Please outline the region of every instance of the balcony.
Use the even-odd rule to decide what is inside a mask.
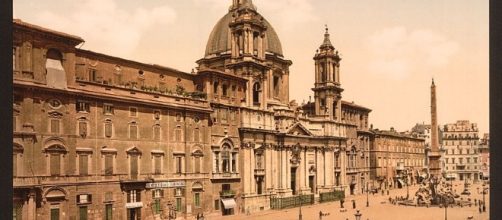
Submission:
[[[346,167],[346,172],[349,173],[357,173],[359,171],[358,168],[354,168],[348,167],[347,169]]]
[[[138,175],[138,178],[132,179],[126,174],[116,174],[112,175],[88,175],[84,176],[76,175],[52,176],[40,176],[18,177],[13,177],[13,187],[26,187],[46,185],[63,184],[93,183],[97,182],[101,182],[138,181],[144,182],[145,181],[150,181],[149,175]]]
[[[239,173],[213,173],[212,175],[212,179],[239,179],[240,177]]]
[[[234,197],[236,194],[234,190],[222,190],[224,191],[220,191],[220,197]]]

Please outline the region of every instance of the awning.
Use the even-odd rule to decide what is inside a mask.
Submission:
[[[235,199],[231,198],[227,198],[229,199],[221,199],[222,202],[225,209],[231,209],[235,207],[236,205]]]

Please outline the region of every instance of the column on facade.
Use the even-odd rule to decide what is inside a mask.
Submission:
[[[258,37],[258,56],[261,60],[262,59],[264,58],[263,47],[263,38],[261,34]]]
[[[268,91],[270,87],[268,83],[269,83],[270,79],[269,77],[264,77],[262,84],[263,88],[262,87],[261,100],[260,106],[262,109],[266,108],[266,104],[268,99]]]
[[[250,182],[245,180],[253,179],[252,176],[249,176],[250,166],[250,162],[249,164],[251,153],[251,149],[249,148],[244,148],[243,151],[243,159],[244,157],[243,164],[243,171],[242,176],[244,187],[244,194],[249,194],[251,193],[251,189]]]
[[[248,76],[247,79],[248,79],[247,86],[246,99],[247,106],[253,106],[253,103],[252,96],[254,88],[253,87],[253,78],[250,76]],[[251,121],[249,121],[249,118],[247,119],[248,123],[251,123]]]
[[[316,188],[322,188],[319,186],[322,186],[324,181],[323,180],[324,174],[323,170],[324,172],[323,166],[324,168],[324,163],[322,155],[322,151],[319,149],[318,149],[315,156],[316,158]]]
[[[333,81],[332,72],[332,67],[330,59],[329,61],[328,59],[326,63],[327,77],[328,81],[331,81],[329,82]]]
[[[274,177],[273,170],[274,163],[273,159],[272,154],[273,149],[269,148],[268,147],[265,151],[265,188],[268,189],[272,188],[273,182],[273,175]]]
[[[243,54],[245,54],[249,53],[249,34],[247,33],[249,33],[245,28],[243,31],[244,36],[243,45],[244,48],[242,48],[243,50]]]
[[[286,105],[289,100],[289,72],[285,72],[282,76],[283,78],[283,82],[287,82],[285,84],[281,84],[281,92],[280,90],[281,95],[281,99]],[[286,85],[288,86],[285,86]]]
[[[228,170],[231,174],[233,169],[232,164],[231,162],[233,158],[233,154],[231,150],[229,153],[229,162],[230,160],[229,165],[229,170]]]
[[[231,35],[231,49],[232,47],[231,54],[232,58],[237,57],[237,53],[236,52],[237,48],[236,43],[236,33],[233,32]]]
[[[256,165],[255,160],[255,156],[254,149],[250,149],[250,159],[249,161],[250,165],[249,176],[251,177],[249,181],[250,181],[251,190],[250,188],[251,193],[256,193],[256,183],[254,174],[254,170]]]
[[[301,157],[301,159],[298,168],[297,174],[299,175],[299,189],[302,190],[306,188],[306,168],[305,170],[306,164],[306,160],[307,162],[306,155],[306,151],[303,150],[303,147],[300,153]]]
[[[326,161],[325,165],[326,169],[325,173],[326,185],[329,186],[333,186],[334,184],[333,180],[334,172],[334,155],[332,150],[327,150],[325,154],[325,161]]]
[[[288,150],[285,150],[285,158],[286,167],[285,165],[286,173],[285,177],[286,181],[286,189],[291,189],[291,167],[290,158],[290,154]]]
[[[277,167],[276,169],[278,173],[277,178],[277,185],[276,185],[278,189],[282,189],[282,184],[283,180],[282,178],[283,174],[282,167],[282,148],[278,148],[276,152],[275,152],[277,159]]]
[[[287,167],[287,153],[285,149],[284,148],[281,150],[282,160],[281,167],[282,173],[282,177],[281,175],[282,181],[282,189],[287,189],[287,172],[288,174]]]
[[[273,71],[271,68],[267,73],[268,77],[266,78],[270,79],[268,81],[268,95],[266,97],[269,99],[273,99],[274,97],[274,87],[273,82],[274,84],[273,79],[274,79],[273,75]]]
[[[30,220],[35,220],[36,218],[36,207],[35,200],[36,194],[33,189],[31,189],[29,194],[28,201],[28,211],[27,209],[28,214],[27,219]]]
[[[347,161],[346,154],[345,150],[341,150],[339,155],[340,159],[340,171],[341,169],[340,181],[342,185],[347,185],[346,175],[347,173],[347,164],[346,159]]]

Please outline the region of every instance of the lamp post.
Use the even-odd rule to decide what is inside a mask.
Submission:
[[[356,214],[354,214],[356,220],[360,220],[362,215],[358,209]]]
[[[445,207],[445,220],[447,220],[447,211],[448,203],[446,199],[444,199],[443,203]]]
[[[369,207],[369,182],[367,182],[366,186],[367,198],[366,207]]]
[[[300,200],[299,215],[299,220],[302,220],[302,209],[301,211],[303,201],[302,200],[303,198],[301,192],[300,195]]]

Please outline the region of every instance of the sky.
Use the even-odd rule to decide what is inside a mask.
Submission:
[[[389,130],[391,126],[400,131],[410,130],[416,123],[430,123],[430,85],[433,77],[437,87],[438,122],[442,125],[460,120],[469,120],[478,124],[480,134],[489,132],[489,51],[488,0],[284,0],[253,0],[259,11],[271,24],[281,39],[284,56],[294,63],[290,68],[290,99],[301,103],[313,98],[314,68],[313,56],[323,40],[324,28],[328,25],[332,43],[341,55],[341,84],[345,90],[342,94],[343,99],[372,109],[369,121],[376,128]],[[86,41],[80,48],[147,63],[158,64],[189,72],[196,67],[195,61],[203,57],[209,35],[216,22],[228,12],[232,0],[152,0],[144,1],[122,0],[76,0],[72,1],[54,0],[37,1],[31,0],[14,0],[14,17],[31,23],[82,37]]]

